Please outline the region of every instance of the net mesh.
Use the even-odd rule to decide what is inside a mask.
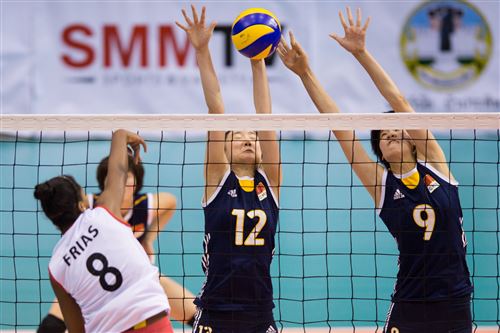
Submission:
[[[283,169],[283,179],[280,202],[280,220],[276,237],[276,249],[271,269],[274,293],[276,323],[282,332],[326,332],[341,329],[348,331],[383,331],[398,268],[396,243],[378,216],[371,198],[354,173],[332,133],[327,130],[309,131],[308,116],[297,116],[295,122],[277,130]],[[99,161],[108,154],[111,131],[83,131],[57,127],[60,131],[46,130],[41,122],[34,120],[25,129],[22,122],[4,127],[1,134],[0,191],[0,284],[0,330],[33,330],[46,314],[54,296],[49,283],[47,269],[52,249],[60,236],[33,197],[33,188],[38,183],[60,174],[72,174],[88,193],[99,193],[95,173]],[[463,226],[468,240],[467,260],[474,288],[472,311],[475,331],[500,332],[500,136],[498,115],[486,125],[476,126],[481,115],[472,115],[468,122],[461,119],[458,125],[452,115],[446,115],[442,123],[433,124],[429,119],[425,128],[441,128],[435,134],[446,156],[454,176],[460,183],[459,190],[464,218]],[[142,156],[145,173],[143,193],[169,192],[177,197],[177,212],[155,242],[156,262],[162,274],[171,277],[196,294],[200,289],[205,278],[200,265],[204,232],[201,202],[204,188],[203,167],[206,144],[205,130],[213,125],[213,120],[201,119],[201,125],[195,128],[190,121],[173,131],[138,130],[148,143],[148,153]],[[356,132],[364,147],[369,151],[368,122],[350,122],[351,129],[362,128]],[[255,120],[234,116],[231,121],[241,128],[255,128]],[[379,128],[395,126],[393,115],[384,115],[376,121]],[[126,127],[127,116],[106,125],[111,128]],[[188,327],[175,323],[176,330],[189,332]],[[172,119],[167,117],[156,125],[172,123]],[[137,128],[137,123],[129,123],[128,128]],[[349,126],[343,123],[338,126],[344,130]],[[328,123],[326,127],[335,128],[335,123]],[[62,116],[59,123],[66,123]]]

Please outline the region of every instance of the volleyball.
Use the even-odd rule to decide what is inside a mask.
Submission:
[[[240,13],[232,25],[232,41],[238,51],[246,57],[256,60],[263,59],[273,54],[279,43],[281,36],[281,28],[278,18],[271,12],[262,8],[250,8]]]

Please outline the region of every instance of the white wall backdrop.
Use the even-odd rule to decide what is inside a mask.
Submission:
[[[92,2],[16,2],[1,3],[1,112],[7,113],[202,113],[206,111],[193,50],[183,32],[173,22],[182,19],[180,9],[190,4],[178,2]],[[348,5],[361,8],[365,16],[373,17],[367,36],[368,48],[390,74],[418,111],[431,112],[500,112],[499,2],[495,1],[436,1],[433,6],[452,7],[463,14],[453,18],[454,28],[450,37],[452,48],[446,52],[439,50],[440,30],[430,28],[431,23],[426,14],[433,7],[423,2],[408,1],[320,2],[292,1],[294,2],[206,2],[208,19],[218,21],[218,27],[210,45],[228,113],[253,113],[250,63],[233,48],[227,34],[234,18],[244,9],[257,5],[272,10],[280,19],[286,33],[291,28],[310,56],[310,62],[324,85],[344,112],[380,112],[389,108],[355,59],[327,36],[332,32],[342,33],[337,13]],[[275,113],[316,113],[298,78],[284,68],[277,56],[268,69]],[[419,59],[432,58],[431,68],[416,69],[417,74],[436,85],[423,84],[406,67],[403,56],[405,54],[418,54]],[[414,39],[402,38],[405,25],[409,22]],[[479,75],[470,64],[482,66]]]

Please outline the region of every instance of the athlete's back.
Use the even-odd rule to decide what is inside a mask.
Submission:
[[[127,223],[116,218],[102,206],[84,211],[70,229],[66,231],[54,249],[49,268],[52,279],[56,281],[74,298],[80,307],[85,321],[86,332],[117,332],[124,331],[138,323],[169,308],[168,300],[159,283],[158,269],[150,263],[145,251],[133,235],[130,227]]]

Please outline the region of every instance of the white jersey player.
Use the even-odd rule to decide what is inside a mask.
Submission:
[[[130,330],[134,332],[173,332],[168,316],[170,308],[167,298],[159,283],[158,269],[150,263],[147,255],[140,244],[135,238],[128,223],[118,218],[127,174],[127,143],[135,150],[137,162],[140,144],[145,147],[144,141],[137,135],[127,131],[119,130],[113,134],[106,186],[99,198],[94,209],[85,209],[85,196],[82,189],[71,176],[59,176],[35,186],[35,197],[40,201],[46,215],[59,228],[63,235],[55,247],[49,265],[50,280],[60,304],[69,332],[122,332]]]

